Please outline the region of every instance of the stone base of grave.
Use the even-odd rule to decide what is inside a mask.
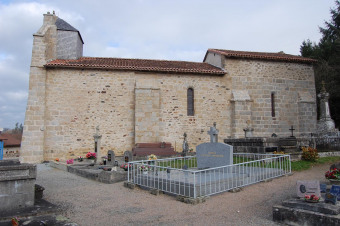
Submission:
[[[340,225],[340,205],[335,205],[327,203],[324,203],[324,201],[320,201],[319,203],[308,203],[303,200],[297,199],[294,199],[285,201],[280,205],[273,206],[273,221],[291,225]]]
[[[127,171],[122,170],[118,167],[116,167],[117,171],[111,171],[111,170],[113,166],[105,165],[94,165],[92,166],[88,164],[84,163],[71,164],[69,165],[65,163],[52,161],[50,163],[51,168],[52,167],[57,168],[65,171],[71,173],[90,179],[98,181],[104,183],[110,184],[123,181],[127,179]]]
[[[133,183],[125,181],[124,183],[124,187],[128,188],[133,189],[137,186]]]
[[[34,194],[35,196],[34,188],[36,177],[36,166],[31,164],[22,164],[18,161],[6,160],[1,160],[0,163],[0,212],[10,210],[23,209],[21,208],[32,207],[34,204]]]
[[[176,200],[179,201],[189,204],[195,205],[201,203],[206,202],[206,200],[210,197],[208,196],[193,198],[191,198],[183,196],[178,195],[177,197],[176,195]]]

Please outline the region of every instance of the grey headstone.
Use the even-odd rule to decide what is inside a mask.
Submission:
[[[114,151],[110,150],[109,150],[107,154],[107,163],[105,164],[110,165],[112,165],[113,166],[115,162],[115,155]]]
[[[233,163],[233,147],[230,145],[222,143],[205,143],[198,145],[196,148],[197,161],[197,165],[198,169],[201,169],[217,167],[221,166],[232,165]]]
[[[313,194],[319,197],[321,196],[320,189],[320,185],[319,181],[315,180],[313,181],[297,181],[297,196],[300,198],[304,198],[306,194],[307,195],[313,195]]]
[[[130,151],[125,151],[124,154],[124,160],[125,162],[129,162],[132,161],[132,152]]]
[[[330,193],[336,196],[337,196],[337,200],[340,201],[340,186],[338,185],[332,185],[331,190],[330,188]]]

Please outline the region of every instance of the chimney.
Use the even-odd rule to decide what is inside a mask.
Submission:
[[[52,15],[50,12],[47,12],[47,14],[44,14],[44,16],[43,25],[55,25],[55,24],[57,17],[55,14],[54,10]]]

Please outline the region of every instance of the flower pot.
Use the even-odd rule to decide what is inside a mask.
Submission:
[[[339,185],[340,185],[340,180],[334,179],[328,179],[330,182],[330,184]]]
[[[84,163],[86,163],[91,164],[95,162],[95,159],[83,159]]]

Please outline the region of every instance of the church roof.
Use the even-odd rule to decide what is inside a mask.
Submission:
[[[84,44],[83,40],[79,31],[80,30],[78,30],[62,19],[58,18],[57,19],[55,23],[56,27],[57,25],[57,30],[70,31],[78,32],[80,38],[83,44]]]
[[[258,52],[238,51],[229,50],[215,49],[208,49],[207,53],[209,52],[216,53],[220,54],[228,58],[234,58],[255,59],[260,60],[281,61],[288,62],[307,63],[316,63],[317,61],[313,59],[283,53],[283,52],[274,53]]]
[[[50,62],[45,65],[46,67],[51,68],[55,67],[60,68],[68,68],[91,69],[123,70],[156,72],[177,73],[191,73],[217,75],[224,75],[225,71],[219,68],[214,66],[207,63],[194,62],[178,61],[159,60],[137,59],[113,58],[87,57],[82,57],[76,60],[64,59],[57,59]]]

